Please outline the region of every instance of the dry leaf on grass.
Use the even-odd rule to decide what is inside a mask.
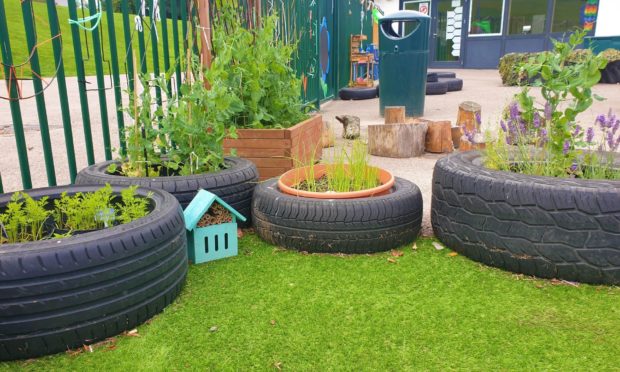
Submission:
[[[396,264],[397,262],[398,261],[392,258],[388,258],[387,261],[390,263],[394,263]]]
[[[432,244],[435,248],[437,250],[443,250],[445,247],[441,244],[437,242],[433,242]]]
[[[276,320],[272,319],[270,322],[271,325],[274,326],[276,325]]]
[[[451,252],[447,255],[450,257],[453,257],[458,256],[458,253],[456,252]]]
[[[275,362],[274,365],[274,367],[278,370],[282,370],[282,362]]]
[[[218,327],[217,326],[213,326],[209,329],[210,330],[208,331],[212,333],[217,331],[218,329]]]
[[[414,251],[418,249],[417,244],[418,243],[414,243],[412,247],[412,251],[413,249]]]
[[[392,256],[395,257],[400,257],[404,255],[405,254],[401,251],[396,250],[392,250],[391,253]]]

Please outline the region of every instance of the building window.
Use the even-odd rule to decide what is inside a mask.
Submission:
[[[504,4],[504,0],[471,0],[470,5],[470,24],[469,35],[501,35],[502,31],[502,25]]]
[[[545,27],[547,8],[547,1],[517,0],[512,0],[511,2],[509,20],[509,27],[508,34],[513,35],[517,35],[522,34],[526,35],[533,34],[543,34],[545,31]]]
[[[583,26],[582,17],[586,3],[584,0],[555,0],[552,27],[552,32],[563,32],[572,31]]]

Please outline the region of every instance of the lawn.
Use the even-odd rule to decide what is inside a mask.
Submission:
[[[139,327],[137,335],[119,337],[88,352],[65,354],[32,360],[0,364],[0,370],[139,370],[160,371],[190,368],[226,370],[271,369],[302,370],[399,370],[403,369],[530,370],[611,370],[620,366],[620,289],[537,280],[482,266],[447,249],[436,250],[429,239],[419,239],[416,251],[410,246],[402,248],[402,256],[390,253],[357,256],[305,255],[272,247],[250,233],[241,240],[239,257],[191,267],[185,288],[178,300],[148,324]]]
[[[23,17],[22,19],[21,1],[15,0],[4,1],[11,42],[14,64],[18,65],[28,60],[30,51],[27,45]],[[63,53],[63,58],[66,76],[76,76],[76,63],[74,52],[68,8],[63,6],[56,6],[62,35]],[[33,8],[39,43],[51,38],[46,4],[33,1]],[[52,46],[52,42],[45,42],[37,49],[43,76],[49,77],[55,74],[56,68]],[[119,66],[121,74],[126,74],[125,64],[127,51],[125,47],[122,15],[115,12],[114,21],[116,42],[119,59]],[[86,75],[96,75],[93,50],[92,37],[88,32],[81,31],[81,42]],[[99,26],[103,31],[102,38],[104,60],[110,60],[110,44],[108,34],[108,17],[104,15]],[[148,71],[153,71],[152,62],[152,54],[151,33],[146,26],[144,32]],[[158,28],[159,41],[158,46],[159,52],[160,70],[164,73],[163,42],[161,27],[161,22],[157,22]],[[170,64],[174,62],[172,27],[172,21],[168,20],[168,35],[170,55]],[[138,38],[138,32],[133,32],[132,42],[135,55],[139,59]],[[17,69],[18,75],[30,78],[30,67],[28,63],[24,69]],[[111,66],[104,61],[104,74],[111,74]],[[134,15],[130,15],[130,24],[133,31],[134,25]],[[0,69],[0,78],[4,79],[4,69]],[[182,35],[182,27],[179,21],[179,34]],[[81,9],[78,9],[78,15],[82,17]],[[179,51],[184,56],[184,50]],[[85,16],[89,15],[87,10]],[[182,42],[180,46],[183,49]],[[146,19],[150,22],[150,18]]]

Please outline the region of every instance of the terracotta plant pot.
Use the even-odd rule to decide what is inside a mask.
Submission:
[[[293,186],[306,180],[309,167],[314,167],[314,173],[315,179],[319,179],[325,175],[327,168],[327,164],[318,164],[316,165],[296,168],[286,172],[278,179],[278,188],[284,193],[297,196],[320,199],[348,199],[375,196],[387,194],[394,184],[395,180],[394,176],[389,172],[383,169],[379,168],[379,180],[382,185],[369,189],[351,192],[313,192],[295,189]]]

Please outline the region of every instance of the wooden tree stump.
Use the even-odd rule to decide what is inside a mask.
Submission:
[[[322,136],[322,144],[323,148],[326,148],[333,147],[335,142],[335,134],[334,130],[333,125],[330,121],[324,121],[323,123]]]
[[[463,137],[463,132],[461,127],[456,126],[451,128],[452,139],[454,148],[457,149],[459,148],[461,140],[462,135]]]
[[[344,115],[342,116],[336,116],[336,119],[343,124],[343,135],[342,135],[344,139],[355,139],[359,138],[360,134],[360,118],[355,116],[349,115]]]
[[[386,106],[384,113],[385,120],[385,124],[394,124],[405,123],[406,121],[405,106]]]
[[[453,151],[453,145],[451,125],[451,121],[428,121],[428,128],[426,136],[426,151],[434,153],[448,153]]]
[[[481,106],[475,102],[469,101],[465,101],[460,104],[458,114],[456,126],[460,128],[465,127],[468,131],[473,132],[479,132],[480,128],[480,124],[475,117],[479,117],[481,113]]]
[[[368,148],[371,155],[394,158],[407,158],[419,156],[424,154],[427,123],[411,124],[397,123],[389,125],[370,125],[368,128]]]

